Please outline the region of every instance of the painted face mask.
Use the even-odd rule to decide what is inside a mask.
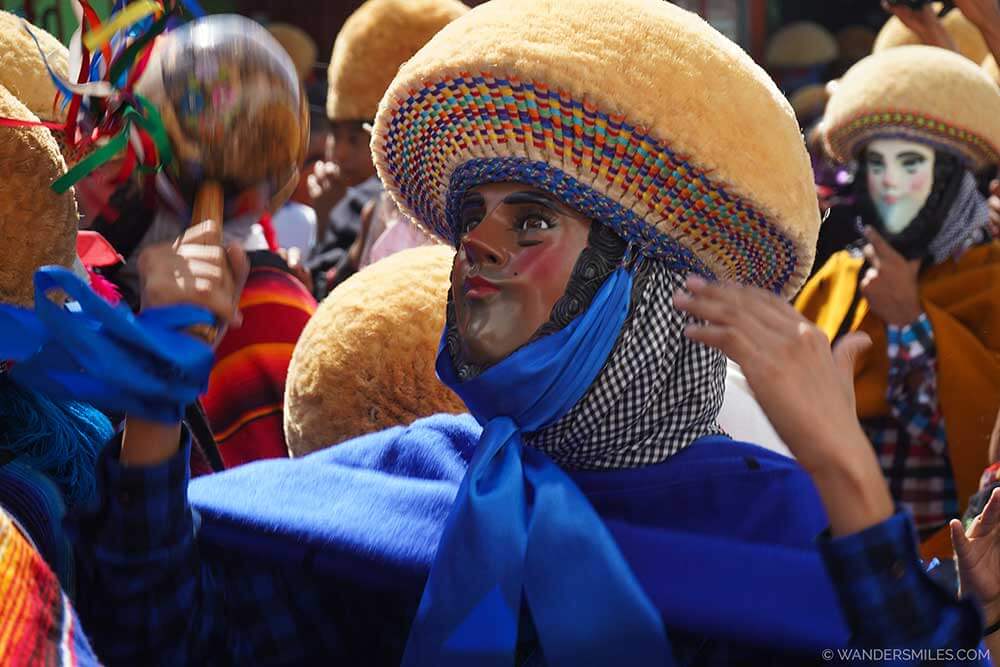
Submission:
[[[592,293],[612,271],[624,253],[625,244],[612,233],[569,208],[544,191],[521,184],[503,183],[480,186],[469,191],[462,202],[462,234],[454,264],[449,312],[449,343],[461,375],[476,374],[478,370],[495,364],[535,338],[560,328],[588,306]],[[615,238],[614,247],[606,249],[592,237],[596,235]],[[588,268],[588,280],[579,279],[580,267]],[[597,258],[604,258],[600,268],[590,266]]]
[[[903,140],[886,139],[873,141],[866,149],[867,177],[869,194],[887,231],[894,236],[904,231],[914,220],[927,201],[933,187],[935,154],[931,148],[917,143]]]
[[[861,171],[856,182],[862,191],[861,204],[866,222],[873,225],[893,246],[896,250],[909,259],[924,258],[955,200],[965,172],[958,158],[953,155],[935,150],[925,144],[899,139],[878,139],[868,143],[861,156]]]

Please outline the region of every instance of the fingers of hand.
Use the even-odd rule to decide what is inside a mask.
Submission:
[[[857,357],[871,346],[872,341],[869,335],[863,332],[852,332],[839,340],[835,345],[833,349],[833,357],[838,366],[843,372],[847,374],[847,378],[853,383],[853,374]]]
[[[689,338],[717,348],[746,369],[773,361],[768,355],[773,355],[773,348],[781,342],[776,339],[778,332],[793,333],[799,316],[789,305],[765,291],[731,284],[709,283],[699,277],[691,276],[686,283],[691,294],[678,290],[674,296],[674,305],[705,323],[687,326],[686,331]]]
[[[869,243],[862,248],[862,253],[869,263],[876,269],[880,268],[881,262],[878,254],[873,245]]]
[[[900,257],[893,247],[871,226],[864,227],[864,235],[870,244],[879,258],[880,262],[884,262],[890,259]]]
[[[860,284],[860,288],[863,294],[865,294],[869,291],[871,286],[879,279],[879,270],[874,268],[869,268],[866,272]]]
[[[959,561],[967,556],[967,552],[969,544],[969,540],[964,531],[961,521],[956,519],[952,519],[949,524],[953,547],[958,557]]]
[[[177,247],[193,244],[210,245],[219,245],[222,238],[222,224],[214,220],[206,220],[192,225],[184,233],[180,238]]]

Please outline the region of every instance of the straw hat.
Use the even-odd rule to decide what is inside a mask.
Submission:
[[[467,411],[462,401],[438,380],[435,373],[435,361],[444,324],[454,250],[440,245],[422,247],[399,252],[362,270],[343,283],[324,300],[304,330],[296,346],[288,371],[285,399],[285,434],[291,456],[299,456],[356,437],[439,413],[462,413]]]
[[[25,29],[23,19],[11,13],[0,10],[0,84],[23,103],[34,115],[44,120],[62,122],[65,118],[65,111],[55,106],[56,89],[46,69],[39,50],[31,36]],[[29,25],[31,32],[36,36],[50,66],[63,80],[68,80],[69,57],[67,48],[54,37],[43,29]]]
[[[51,184],[66,172],[66,165],[52,134],[44,128],[0,128],[0,212],[0,241],[3,245],[3,261],[0,265],[0,302],[30,307],[33,302],[33,274],[41,265],[73,266],[76,255],[76,237],[78,216],[73,189],[61,195],[51,191]],[[34,121],[39,120],[31,111],[4,87],[0,85],[0,117]]]
[[[804,67],[827,64],[837,59],[839,51],[835,37],[827,30],[814,22],[797,22],[783,27],[769,41],[765,58],[767,65],[773,67]]]
[[[905,46],[876,53],[859,62],[842,77],[828,104],[823,123],[826,144],[831,155],[843,162],[850,161],[865,144],[879,137],[906,137],[961,155],[974,170],[1000,160],[1000,90],[980,68],[956,53],[929,46]]]
[[[482,4],[444,29],[402,67],[383,100],[374,127],[372,147],[379,176],[403,212],[452,244],[456,242],[457,207],[465,190],[485,182],[519,181],[550,190],[579,211],[610,226],[645,252],[681,270],[695,270],[789,294],[795,291],[811,267],[820,219],[809,160],[792,108],[765,72],[740,48],[694,14],[659,0],[504,0]]]
[[[1000,85],[1000,68],[992,55],[985,57],[981,65],[981,66],[991,79],[999,85]]]
[[[293,25],[282,23],[274,23],[267,26],[268,30],[289,55],[301,80],[307,79],[318,56],[318,51],[315,41],[303,30]]]
[[[980,63],[989,53],[989,49],[979,29],[973,24],[957,9],[953,9],[941,19],[943,27],[952,37],[960,53],[976,63]],[[922,40],[897,17],[893,15],[883,26],[876,38],[873,48],[875,53],[899,46],[921,44]],[[933,3],[936,12],[941,10],[941,3]]]
[[[435,34],[451,21],[468,11],[468,7],[457,0],[368,0],[347,19],[335,40],[328,72],[327,116],[333,121],[350,120],[369,121],[374,118],[380,99],[402,63],[409,59]]]

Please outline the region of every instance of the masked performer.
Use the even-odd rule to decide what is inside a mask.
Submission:
[[[103,505],[79,524],[79,551],[93,574],[95,607],[86,617],[97,646],[125,663],[154,654],[164,662],[306,663],[441,665],[535,665],[800,664],[804,654],[848,643],[849,635],[814,540],[826,523],[810,479],[790,459],[722,436],[716,420],[723,393],[725,357],[684,335],[693,321],[674,306],[674,293],[689,272],[729,279],[785,295],[795,292],[809,270],[819,219],[809,162],[792,110],[766,74],[741,50],[695,15],[658,0],[499,1],[483,4],[449,25],[403,66],[380,105],[372,145],[380,176],[403,212],[457,247],[436,370],[473,416],[444,415],[359,438],[298,460],[260,462],[187,484],[185,438],[153,437],[108,448],[101,462],[107,484]],[[836,579],[844,579],[858,564],[873,579],[898,590],[892,561],[870,565],[865,534],[822,542]],[[943,619],[931,613],[903,626],[906,643],[922,644]],[[958,615],[978,633],[978,619],[970,606]],[[867,598],[850,606],[881,616]],[[847,601],[872,588],[845,586]],[[920,585],[922,573],[906,571],[904,581]]]
[[[908,46],[882,52],[863,60],[845,75],[830,102],[823,125],[829,152],[843,162],[857,158],[860,165],[856,181],[866,239],[857,247],[835,254],[806,286],[796,305],[833,340],[850,331],[867,331],[875,345],[862,359],[855,376],[859,415],[876,450],[895,499],[911,509],[923,539],[938,537],[924,548],[928,552],[951,554],[943,526],[965,506],[985,465],[990,429],[1000,401],[1000,368],[997,357],[1000,309],[995,288],[1000,262],[1000,247],[990,241],[988,209],[969,171],[997,161],[1000,142],[1000,93],[974,64],[957,55],[934,47]]]

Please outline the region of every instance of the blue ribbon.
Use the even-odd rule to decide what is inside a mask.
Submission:
[[[125,305],[111,306],[71,272],[61,267],[44,267],[35,272],[35,306],[34,311],[0,303],[0,359],[15,362],[8,373],[13,381],[57,399],[78,400],[108,411],[122,412],[144,419],[167,423],[180,422],[185,406],[195,401],[206,389],[214,358],[212,348],[185,331],[195,325],[213,325],[216,321],[209,311],[195,306],[176,306],[149,309],[136,316]],[[60,290],[72,299],[63,306],[47,297],[53,290]]]
[[[633,276],[621,267],[604,284],[586,312],[560,331],[529,344],[472,380],[459,381],[442,340],[437,363],[438,376],[459,395],[485,429],[447,520],[406,648],[403,667],[511,666],[514,662],[523,593],[548,666],[555,667],[673,665],[672,656],[661,618],[628,566],[600,517],[569,477],[543,453],[523,446],[522,432],[532,432],[561,418],[581,399],[603,367],[621,331],[629,306]]]

